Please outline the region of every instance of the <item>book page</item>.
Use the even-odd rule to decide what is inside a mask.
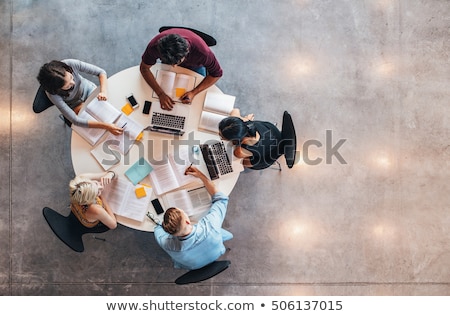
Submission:
[[[92,115],[95,119],[101,122],[112,123],[121,115],[121,112],[117,109],[111,104],[107,101],[100,101],[95,97],[86,107],[85,111]]]
[[[140,198],[136,198],[135,189],[138,186],[134,186],[125,179],[117,178],[104,188],[101,194],[101,196],[109,205],[112,211],[116,214],[139,221],[143,221],[148,208],[152,192],[150,187],[144,187],[147,193],[146,197]]]
[[[219,132],[218,126],[221,120],[227,117],[227,116],[216,113],[203,111],[201,115],[198,127],[199,130],[203,130],[216,134],[220,133]]]
[[[193,209],[192,213],[187,215],[193,215],[201,213],[206,212],[210,209],[212,199],[210,195],[205,187],[202,187],[194,189],[188,191],[189,196]]]
[[[180,97],[185,93],[195,88],[196,79],[194,76],[183,74],[178,74],[172,71],[163,70],[159,69],[156,74],[156,80],[164,92],[176,102],[181,102]],[[159,98],[154,91],[153,90],[153,98]]]
[[[174,84],[175,82],[176,73],[170,71],[162,70],[161,69],[157,71],[156,80],[159,85],[161,88],[168,96],[173,97]]]
[[[191,175],[185,175],[186,170],[190,165],[192,161],[193,163],[193,158],[188,146],[179,146],[179,150],[174,153],[169,155],[169,161],[172,166],[173,170],[178,182],[179,187],[196,182],[202,182],[199,179]]]
[[[170,208],[171,207],[176,207],[184,211],[188,215],[194,210],[190,198],[189,194],[187,190],[177,190],[179,191],[175,191],[165,194],[162,198],[165,208],[166,209]]]
[[[207,91],[205,99],[203,108],[204,110],[213,112],[228,116],[234,108],[235,98],[237,97],[221,93],[209,91]]]
[[[116,150],[125,155],[126,155],[134,143],[136,139],[145,127],[125,115],[121,115],[115,124],[120,127],[124,128],[124,133],[121,135],[113,135],[112,133],[108,133],[108,135],[102,143],[106,143],[112,149]]]
[[[178,100],[179,98],[187,92],[192,90],[195,86],[195,77],[189,75],[183,74],[177,74],[176,76],[172,93],[172,97]]]
[[[96,144],[105,133],[106,131],[105,129],[95,128],[83,127],[73,124],[72,125],[72,129],[76,132],[88,142],[92,146]],[[90,114],[85,111],[82,112],[77,115],[82,119],[86,119],[92,121],[96,121],[96,119],[90,115]]]
[[[167,192],[175,189],[179,187],[178,181],[173,169],[171,165],[168,161],[164,162],[160,161],[160,162],[152,164],[153,169],[150,173],[149,176],[154,190],[157,195],[160,195]]]

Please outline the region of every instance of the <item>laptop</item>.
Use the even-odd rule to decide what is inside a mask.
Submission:
[[[145,129],[152,131],[169,134],[178,135],[182,136],[185,132],[185,128],[188,120],[190,109],[190,105],[181,103],[176,103],[172,110],[163,110],[161,107],[160,102],[153,102],[149,113],[150,121],[150,125]]]
[[[233,172],[232,162],[227,153],[225,146],[223,142],[215,142],[210,144],[200,144],[200,150],[202,154],[203,160],[204,160],[211,180],[215,180],[220,178],[222,176]]]

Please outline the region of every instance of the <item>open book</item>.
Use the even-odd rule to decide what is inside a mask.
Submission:
[[[192,183],[201,183],[201,180],[191,175],[185,175],[184,172],[191,164],[189,155],[191,154],[186,145],[177,152],[173,154],[169,154],[160,161],[151,164],[153,168],[149,175],[152,186],[156,194],[160,195]]]
[[[116,121],[121,114],[122,113],[107,101],[100,101],[96,98],[95,98],[77,115],[81,118],[94,121],[98,121],[108,123],[112,123]],[[105,133],[107,131],[104,129],[83,127],[72,124],[72,129],[78,133],[82,137],[91,145],[95,145]]]
[[[159,69],[156,74],[156,80],[159,85],[165,93],[175,101],[177,102],[181,102],[180,97],[187,92],[193,90],[195,86],[196,81],[196,77],[190,75],[182,74],[178,74],[174,72],[165,70]],[[158,98],[158,95],[153,91],[153,97]]]
[[[201,130],[217,134],[218,132],[218,125],[220,121],[224,118],[229,116],[234,107],[235,100],[235,96],[225,94],[216,92],[207,91],[198,127],[200,131]]]
[[[192,216],[198,214],[208,211],[211,206],[211,197],[205,187],[199,187],[199,188],[188,190],[183,189],[181,190],[170,192],[162,196],[163,205],[164,205],[166,210],[170,207],[176,207],[182,209],[188,216]]]
[[[107,170],[121,161],[121,154],[126,155],[145,127],[123,114],[121,114],[114,124],[124,128],[124,133],[121,135],[114,135],[109,132],[107,137],[96,145],[91,151],[91,153],[102,167]]]
[[[114,213],[137,221],[143,221],[151,201],[152,188],[144,186],[142,186],[146,191],[146,196],[138,198],[135,191],[139,186],[135,186],[125,179],[117,178],[108,185],[105,186],[100,196],[107,202]]]

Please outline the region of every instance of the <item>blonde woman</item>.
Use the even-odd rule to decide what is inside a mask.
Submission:
[[[104,187],[110,183],[115,178],[115,174],[112,170],[105,173],[93,174],[83,174],[72,179],[69,185],[71,204],[71,210],[81,223],[86,227],[90,228],[103,224],[110,229],[115,229],[117,226],[117,221],[115,215],[110,208],[107,202],[102,199],[101,194]]]

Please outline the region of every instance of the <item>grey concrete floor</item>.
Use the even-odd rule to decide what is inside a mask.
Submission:
[[[347,1],[309,0],[123,1],[1,0],[0,5],[0,173],[0,295],[450,295],[450,180],[449,102],[450,98],[450,2],[446,0],[373,0]],[[68,194],[67,184],[74,175],[70,150],[70,130],[65,127],[54,108],[37,115],[32,112],[31,106],[38,84],[35,78],[41,64],[53,59],[76,58],[96,64],[106,69],[109,75],[138,64],[146,45],[161,25],[183,25],[200,29],[216,37],[218,45],[213,48],[226,73],[217,85],[223,92],[237,96],[236,103],[244,113],[255,113],[257,119],[279,122],[284,109],[290,111],[296,125],[301,161],[292,169],[255,171],[242,173],[231,195],[225,227],[236,236],[227,245],[232,249],[223,256],[232,262],[230,268],[214,278],[198,284],[178,286],[172,282],[185,271],[173,269],[170,260],[157,246],[151,234],[122,227],[104,234],[105,243],[85,235],[85,253],[74,253],[53,235],[41,214],[45,205],[67,213]],[[341,139],[340,161],[332,149]]]

